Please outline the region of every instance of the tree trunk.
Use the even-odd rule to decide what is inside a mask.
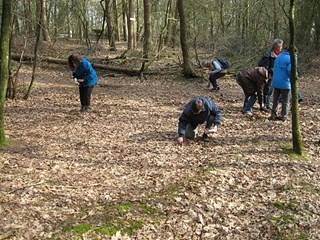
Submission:
[[[172,47],[175,47],[177,45],[178,39],[177,28],[178,24],[175,20],[172,26],[171,38],[170,40]],[[174,11],[174,19],[178,19],[179,17],[178,9],[177,8],[177,3]]]
[[[158,51],[158,53],[161,49],[164,42],[164,36],[167,35],[168,27],[168,21],[170,20],[168,20],[171,7],[171,0],[168,0],[164,19],[164,24],[161,30],[159,38]]]
[[[293,149],[297,154],[302,155],[302,151],[303,151],[301,135],[299,127],[299,117],[298,98],[297,75],[297,61],[295,47],[295,38],[294,15],[294,10],[295,2],[294,0],[290,0],[289,22],[290,34],[290,43],[289,48],[290,46],[291,68],[291,83],[292,105],[292,131]]]
[[[34,48],[34,58],[32,71],[32,75],[30,83],[26,93],[23,98],[26,100],[27,100],[30,95],[30,94],[35,78],[36,71],[37,59],[38,48],[40,40],[41,34],[41,0],[37,0],[37,12],[39,15],[37,16],[36,35],[36,40]]]
[[[128,23],[128,49],[134,49],[136,44],[136,40],[135,23],[136,20],[135,15],[135,4],[134,0],[129,0],[129,8],[127,21]]]
[[[49,33],[48,27],[46,19],[46,0],[40,0],[39,5],[40,3],[40,23],[41,27],[42,35],[44,41],[51,41],[51,39]]]
[[[150,0],[143,0],[144,6],[144,35],[143,54],[143,58],[147,60],[145,61],[148,61],[151,47],[152,43],[151,34],[151,4]]]
[[[279,38],[279,23],[277,11],[278,7],[278,5],[276,1],[277,0],[273,0],[273,38],[275,39]]]
[[[114,21],[115,35],[115,39],[116,41],[120,41],[120,35],[119,22],[118,13],[117,4],[117,0],[113,0],[112,5],[113,3],[113,9],[114,17]]]
[[[185,17],[184,12],[184,4],[183,0],[177,0],[177,6],[179,14],[180,22],[180,41],[182,50],[183,58],[183,72],[186,77],[194,77],[197,75],[196,74],[193,69],[191,63],[189,56],[189,49],[188,45],[186,29],[187,29]]]
[[[172,31],[172,19],[174,18],[174,14],[172,8],[173,10],[172,3],[173,5],[172,0],[169,0],[170,4],[169,2],[169,14],[168,18],[167,29],[164,41],[164,44],[167,46],[171,44],[169,42],[171,37]]]
[[[10,56],[9,52],[10,40],[11,29],[10,29],[12,18],[12,1],[2,0],[2,18],[1,25],[0,48],[1,46],[0,53],[0,61],[1,59],[0,68],[0,145],[6,145],[5,131],[4,110],[4,105],[6,93],[7,85],[9,77],[9,62]]]
[[[122,0],[122,12],[123,20],[122,18],[123,34],[123,40],[126,41],[128,40],[128,22],[127,17],[128,15],[127,10],[128,12],[127,8],[127,4],[126,0]]]
[[[115,30],[113,24],[114,23],[113,19],[113,15],[111,11],[111,7],[110,0],[105,0],[105,7],[107,23],[107,32],[109,43],[110,50],[116,50],[115,43]]]
[[[32,28],[31,19],[32,19],[31,12],[30,0],[24,0],[24,28],[25,32],[30,33],[32,32]]]
[[[220,19],[221,31],[222,36],[226,35],[225,34],[225,23],[224,18],[225,20],[224,15],[224,4],[222,3],[226,2],[224,0],[220,0],[219,4],[220,3],[219,15]]]

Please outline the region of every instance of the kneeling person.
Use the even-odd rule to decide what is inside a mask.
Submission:
[[[204,141],[208,141],[208,134],[217,132],[217,128],[221,121],[221,111],[217,108],[215,104],[211,99],[203,97],[198,97],[192,99],[186,106],[179,118],[178,131],[179,136],[177,140],[179,144],[183,144],[185,138],[193,139],[196,137],[198,129],[198,125],[206,122],[205,131],[202,136]]]

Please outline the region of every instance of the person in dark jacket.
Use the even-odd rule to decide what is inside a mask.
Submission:
[[[272,74],[263,67],[257,67],[242,71],[237,74],[236,79],[237,82],[243,90],[245,95],[244,104],[242,110],[243,114],[251,115],[253,106],[256,101],[257,97],[258,98],[258,102],[260,106],[260,111],[268,111],[263,105],[264,91],[263,93],[264,88],[267,83],[268,79],[272,79]]]
[[[209,134],[216,133],[219,125],[221,121],[221,111],[217,107],[214,102],[210,99],[205,97],[198,97],[191,99],[184,109],[182,113],[179,118],[178,131],[178,135],[179,135],[177,140],[178,144],[183,144],[185,138],[192,139],[196,137],[198,130],[198,125],[206,122],[205,131],[202,136],[204,141],[208,141]]]
[[[85,112],[89,110],[93,88],[97,83],[98,82],[98,78],[96,73],[91,64],[86,58],[82,57],[78,54],[73,54],[68,57],[68,64],[75,82],[79,85],[79,90],[81,106],[80,112]]]
[[[275,60],[280,53],[281,53],[283,46],[283,40],[279,39],[275,39],[270,50],[264,53],[258,64],[259,67],[265,67],[273,76],[273,69]],[[270,109],[270,98],[272,94],[273,90],[271,86],[271,79],[270,79],[264,88],[264,106],[268,109]]]

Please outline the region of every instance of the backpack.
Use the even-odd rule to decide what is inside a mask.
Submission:
[[[218,62],[219,62],[223,69],[226,69],[230,67],[231,65],[231,63],[227,60],[223,58],[217,58]]]

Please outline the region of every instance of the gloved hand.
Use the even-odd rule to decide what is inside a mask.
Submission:
[[[218,128],[216,124],[215,126],[214,126],[210,129],[206,128],[205,130],[205,134],[208,134],[217,133]]]
[[[73,80],[78,86],[79,84],[78,79],[77,78],[73,78]]]

